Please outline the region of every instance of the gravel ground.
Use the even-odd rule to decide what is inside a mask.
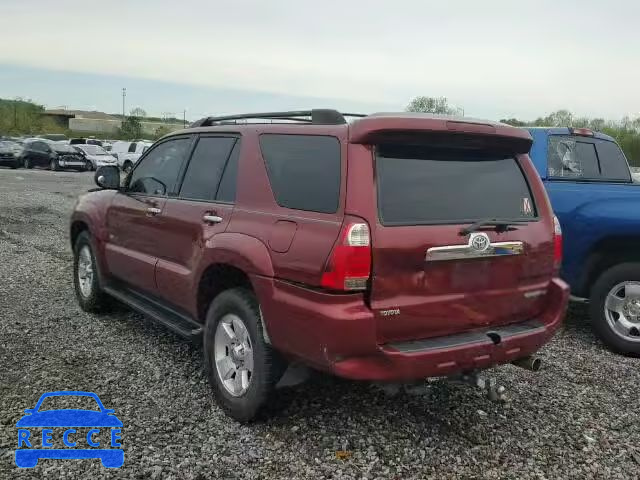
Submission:
[[[250,426],[241,426],[224,416],[213,403],[203,369],[201,348],[179,338],[146,319],[123,308],[106,317],[84,314],[75,303],[71,279],[72,259],[68,242],[67,221],[76,196],[92,186],[91,173],[9,170],[0,168],[0,478],[192,478],[575,478],[640,478],[640,360],[612,355],[592,336],[584,308],[573,307],[563,331],[541,353],[546,367],[536,375],[509,365],[493,371],[510,395],[506,403],[492,403],[471,387],[435,381],[426,397],[403,394],[390,398],[368,385],[318,375],[305,385],[279,392],[268,418]],[[120,470],[106,470],[98,460],[42,460],[35,469],[16,469],[13,456],[17,443],[16,423],[25,408],[31,408],[43,392],[65,389],[94,391],[122,419],[125,463]]]

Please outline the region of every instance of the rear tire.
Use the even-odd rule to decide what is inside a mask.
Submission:
[[[603,272],[592,286],[590,298],[590,315],[593,329],[597,336],[613,351],[621,354],[635,356],[640,355],[640,298],[637,294],[640,290],[640,263],[623,263],[614,266]],[[621,314],[616,311],[620,310]]]
[[[234,288],[220,293],[212,302],[207,313],[203,338],[205,367],[214,396],[218,404],[227,415],[242,423],[247,423],[253,421],[264,406],[276,384],[284,372],[285,363],[274,349],[264,341],[259,307],[257,299],[253,292],[245,288]],[[250,366],[246,356],[248,351],[252,352]],[[236,356],[236,347],[242,351],[240,357]],[[228,340],[234,347],[224,344]]]
[[[97,266],[95,256],[88,231],[85,230],[79,234],[74,246],[74,263],[73,267],[74,277],[74,286],[77,299],[80,306],[85,312],[96,313],[103,312],[108,309],[110,299],[107,295],[100,287],[99,283]]]
[[[33,167],[32,161],[28,158],[30,157],[25,157],[23,161],[23,165],[25,169],[32,169]]]

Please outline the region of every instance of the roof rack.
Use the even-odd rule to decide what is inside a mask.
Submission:
[[[347,123],[345,117],[365,117],[365,114],[351,113],[341,113],[336,110],[330,109],[314,109],[310,110],[292,111],[241,114],[215,117],[205,117],[190,124],[190,128],[210,126],[216,124],[220,125],[231,124],[236,124],[238,120],[260,119],[267,120],[283,120],[302,123],[325,125],[338,125]]]

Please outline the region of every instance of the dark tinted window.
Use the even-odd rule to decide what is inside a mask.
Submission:
[[[229,137],[201,137],[198,142],[188,166],[182,185],[180,192],[181,198],[186,198],[211,201],[215,200],[217,189],[228,158],[236,139]]]
[[[218,200],[224,202],[234,202],[236,195],[237,177],[240,146],[240,141],[238,140],[235,144],[228,161],[219,186],[217,197]]]
[[[179,172],[188,150],[190,143],[190,139],[186,138],[169,140],[158,145],[143,158],[133,171],[129,184],[129,191],[153,195],[166,195],[172,192],[176,182]]]
[[[563,177],[593,179],[600,177],[600,172],[595,147],[592,141],[573,136],[563,136],[555,135],[549,137],[548,150],[548,176],[560,178]]]
[[[596,144],[598,155],[600,161],[601,175],[603,179],[623,181],[630,181],[630,174],[628,164],[619,146],[614,142],[603,140],[597,140]]]
[[[135,153],[136,149],[136,145],[138,145],[134,142],[130,144],[128,149],[128,153]]]
[[[409,225],[435,223],[460,223],[485,219],[530,219],[535,217],[535,207],[525,177],[516,160],[501,155],[441,149],[427,149],[423,147],[386,145],[377,147],[376,171],[378,194],[378,205],[381,222],[385,225]]]
[[[263,156],[266,162],[269,178],[277,203],[281,206],[294,209],[330,213],[336,212],[338,207],[341,172],[340,145],[336,137],[300,135],[280,135],[266,134],[259,137]]]

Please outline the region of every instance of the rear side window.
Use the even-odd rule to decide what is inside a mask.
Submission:
[[[281,206],[293,209],[326,213],[335,213],[338,208],[341,174],[340,144],[337,138],[328,136],[262,134],[260,138],[261,151],[266,163],[269,178],[277,203]]]
[[[485,219],[529,220],[536,217],[535,206],[525,177],[515,158],[497,154],[447,149],[433,149],[417,146],[381,145],[376,148],[376,178],[378,194],[378,206],[381,223],[388,226],[445,223],[465,223]]]
[[[132,143],[129,145],[128,152],[129,153],[135,153],[136,149],[136,143]]]
[[[236,139],[232,137],[203,137],[199,139],[188,166],[182,185],[180,192],[180,197],[190,199],[209,201],[214,201],[220,180],[231,151]]]
[[[631,181],[628,165],[622,152],[616,143],[600,139],[566,135],[551,135],[548,141],[548,176],[557,179],[575,179],[617,181]]]
[[[240,139],[235,144],[228,160],[218,189],[217,198],[218,201],[231,203],[235,202],[237,185],[237,179],[240,145]]]
[[[614,142],[602,140],[598,140],[596,144],[598,156],[600,161],[601,175],[605,180],[629,181],[631,180],[630,173],[627,161],[620,147]]]

